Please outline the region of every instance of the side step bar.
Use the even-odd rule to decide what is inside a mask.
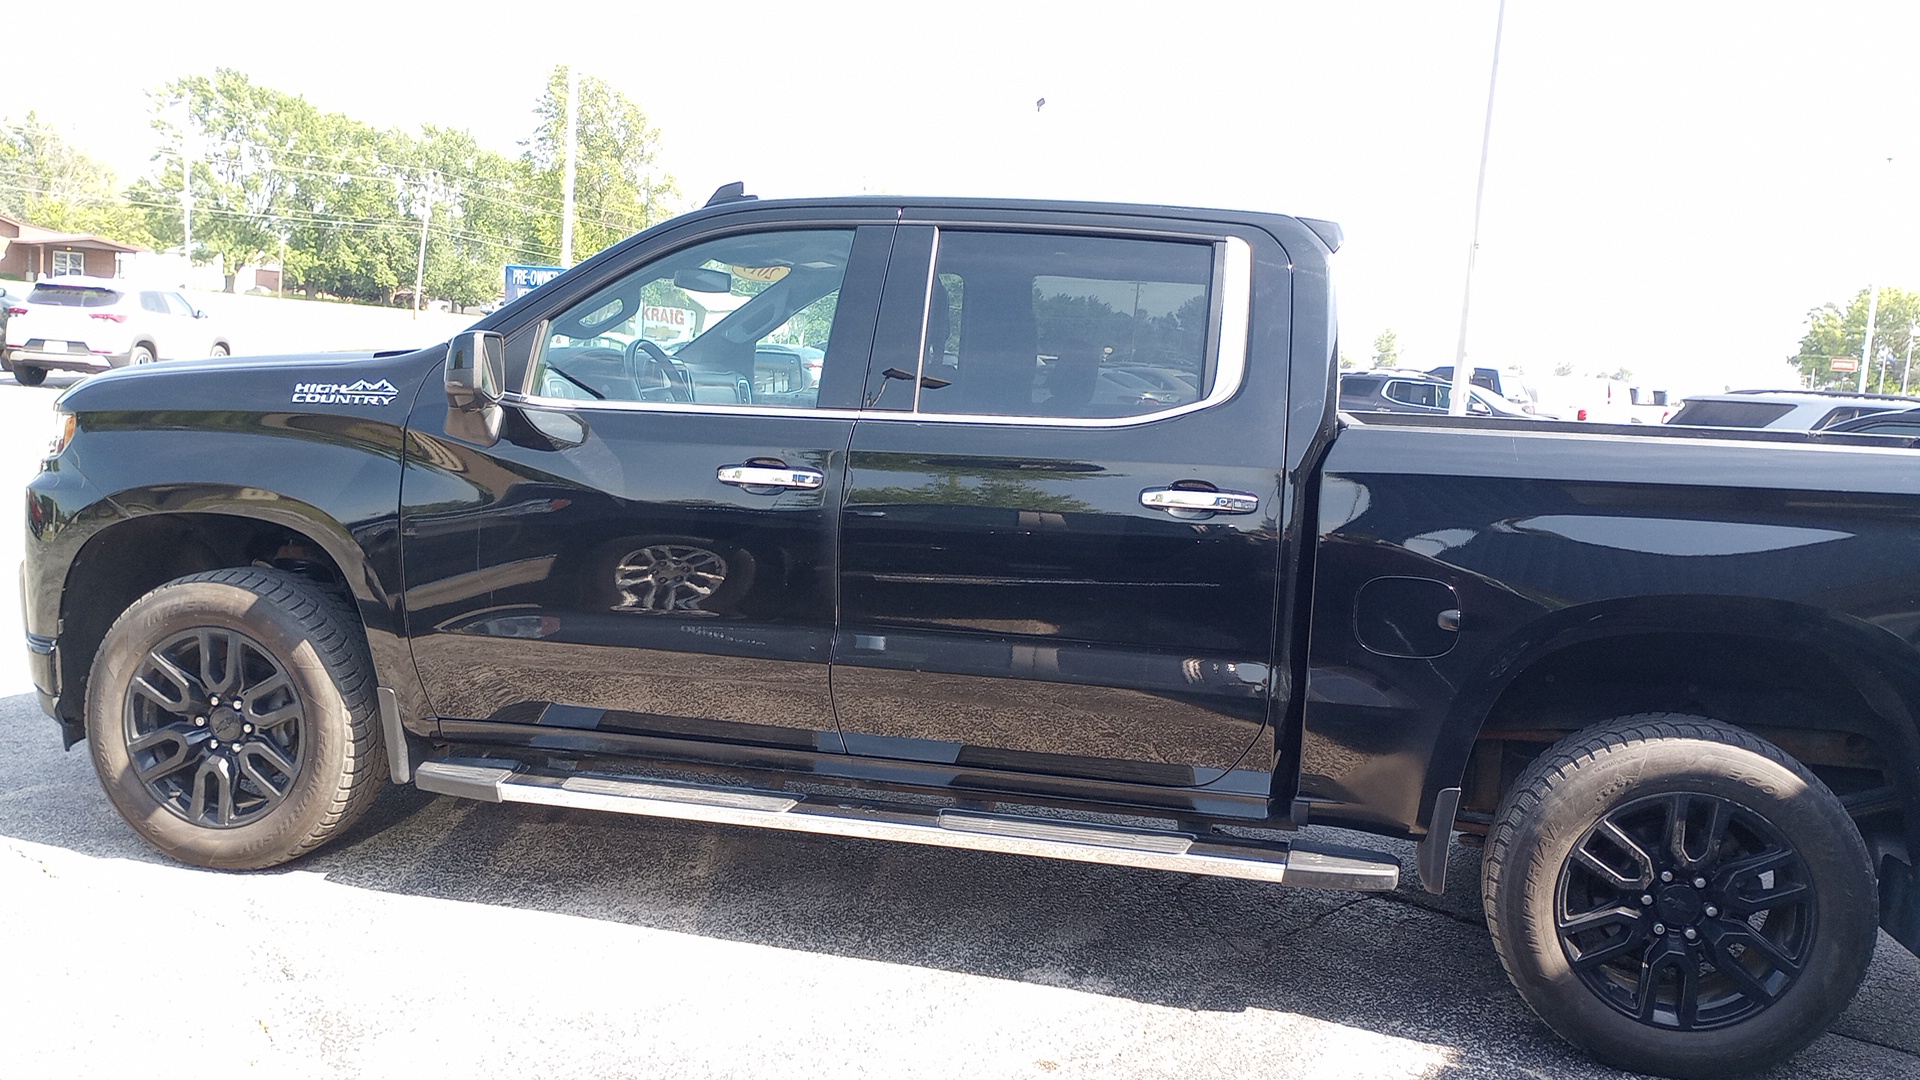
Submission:
[[[1400,863],[1390,855],[1356,849],[1292,841],[1288,845],[1053,819],[953,809],[881,804],[849,806],[780,791],[706,786],[575,773],[545,773],[498,764],[427,761],[414,770],[414,783],[425,791],[491,802],[514,802],[969,849],[1263,881],[1303,887],[1386,892],[1398,887]]]

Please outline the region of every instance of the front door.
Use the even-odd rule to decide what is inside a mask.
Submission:
[[[901,227],[863,413],[854,432],[842,525],[841,626],[835,644],[834,697],[850,753],[950,764],[961,770],[1076,776],[1140,784],[1199,787],[1227,777],[1260,739],[1272,696],[1282,419],[1235,399],[1245,371],[1249,246],[1232,236],[971,229],[966,225]],[[891,314],[905,308],[913,318],[903,330]]]
[[[506,725],[658,739],[722,741],[808,751],[840,751],[827,684],[836,572],[833,540],[854,407],[867,361],[891,226],[782,227],[702,239],[652,255],[535,323],[523,393],[508,395],[500,442],[485,448],[444,433],[444,400],[428,393],[414,419],[404,492],[408,618],[420,673],[444,729],[474,735]]]

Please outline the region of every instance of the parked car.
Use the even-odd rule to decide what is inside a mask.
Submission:
[[[1292,887],[1390,892],[1402,878],[1398,854],[1353,848],[1350,829],[1407,841],[1421,884],[1443,893],[1456,831],[1484,843],[1475,882],[1500,963],[1543,1022],[1610,1064],[1673,1076],[1718,1077],[1772,1066],[1828,1031],[1869,971],[1881,931],[1920,951],[1920,592],[1913,555],[1914,455],[1893,439],[1519,421],[1476,392],[1473,416],[1440,416],[1450,385],[1420,372],[1350,372],[1341,389],[1412,409],[1343,420],[1334,400],[1333,223],[1248,211],[946,199],[740,200],[736,189],[583,262],[445,344],[410,351],[112,371],[61,396],[56,439],[24,499],[23,623],[36,695],[70,747],[84,741],[107,805],[160,853],[222,870],[277,866],[342,835],[389,780],[443,795],[1216,875]],[[618,337],[672,281],[754,282],[735,311],[676,347]],[[1196,372],[1195,400],[1150,400],[1099,376],[1108,365]],[[793,389],[810,357],[756,347],[794,319],[825,327],[816,384]],[[1198,889],[1180,918],[1224,933],[1272,936],[1231,920]],[[1340,962],[1364,971],[1386,947],[1417,957],[1426,943],[1410,928]]]
[[[1557,418],[1542,412],[1538,392],[1515,373],[1492,367],[1475,367],[1470,376],[1469,383],[1516,405],[1524,412],[1550,418]],[[1452,365],[1441,365],[1426,372],[1451,383],[1454,369]]]
[[[1920,406],[1920,398],[1894,395],[1859,394],[1837,391],[1791,390],[1754,390],[1687,397],[1679,411],[1668,420],[1668,424],[1714,427],[1783,430],[1818,431],[1865,416]]]
[[[1452,389],[1451,382],[1424,373],[1389,371],[1342,373],[1339,385],[1339,408],[1347,413],[1390,412],[1441,415],[1449,411]],[[1516,404],[1474,386],[1468,406],[1469,415],[1524,419],[1542,419]]]
[[[1909,437],[1920,437],[1920,408],[1874,412],[1830,425],[1822,430],[1831,434],[1870,434]]]
[[[49,370],[92,372],[162,360],[230,356],[233,347],[225,330],[173,290],[140,288],[120,279],[65,276],[35,284],[22,305],[13,305],[6,340],[8,346],[0,362],[23,385],[39,385]]]

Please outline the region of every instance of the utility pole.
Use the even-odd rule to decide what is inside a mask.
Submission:
[[[1866,324],[1864,341],[1859,371],[1857,392],[1862,394],[1866,393],[1867,377],[1873,353],[1877,307],[1877,281],[1870,289],[1869,307]]]
[[[1872,358],[1876,325],[1878,292],[1877,276],[1875,282],[1870,288],[1870,298],[1857,386],[1857,393],[1866,393],[1867,377]],[[1887,157],[1886,162],[1890,167],[1893,162],[1893,157]],[[1889,188],[1891,188],[1891,173],[1889,173]]]
[[[422,177],[422,195],[423,199],[422,222],[415,285],[413,296],[413,317],[416,321],[423,303],[424,268],[431,211],[432,195],[430,185],[432,174],[428,173]]]
[[[573,236],[575,212],[575,186],[577,147],[578,91],[578,78],[576,66],[569,64],[567,70],[567,95],[565,119],[566,128],[563,176],[563,214],[560,261],[563,268],[570,268],[573,264]]]
[[[194,158],[190,133],[183,130],[182,139],[182,162],[183,172],[182,205],[184,237],[183,242],[183,251],[190,276],[193,264],[193,233],[192,222],[193,200],[191,181]]]
[[[1465,416],[1470,399],[1472,370],[1467,361],[1468,316],[1470,307],[1471,283],[1478,244],[1497,80],[1498,63],[1504,20],[1505,0],[1501,0],[1498,10],[1486,115],[1476,192],[1473,226],[1463,297],[1462,315],[1455,359],[1449,405],[1449,415]]]

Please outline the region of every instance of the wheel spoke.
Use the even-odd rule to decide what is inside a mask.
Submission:
[[[240,634],[230,630],[222,632],[225,643],[225,655],[219,669],[219,676],[215,675],[215,629],[203,628],[198,633],[200,650],[201,680],[204,689],[208,694],[229,693],[238,673],[241,655]]]
[[[184,724],[174,724],[156,730],[129,742],[128,747],[136,775],[145,783],[153,784],[177,772],[188,764],[192,757],[192,745],[188,737],[193,729]],[[140,765],[138,755],[171,744],[173,752],[147,765]]]
[[[194,695],[199,686],[198,681],[191,675],[157,649],[147,652],[146,659],[148,664],[176,686],[180,692],[179,700],[183,703]],[[156,696],[155,701],[163,700]]]
[[[1660,942],[1649,950],[1641,965],[1635,992],[1635,1007],[1639,1021],[1652,1024],[1659,997],[1659,987],[1664,971],[1675,962],[1676,958],[1670,946]]]
[[[1576,915],[1563,917],[1558,920],[1558,929],[1565,936],[1619,924],[1637,924],[1641,913],[1633,908],[1622,905],[1597,909]]]
[[[284,755],[278,747],[266,740],[254,740],[242,745],[240,753],[243,759],[257,756],[268,762],[273,768],[290,778],[295,774],[297,766]]]
[[[177,714],[187,712],[190,701],[190,691],[184,692],[178,698],[170,698],[159,688],[155,686],[144,676],[136,676],[131,683],[131,691],[145,698],[167,712]]]
[[[1705,838],[1697,855],[1690,848],[1691,830],[1690,795],[1680,794],[1674,797],[1671,850],[1680,867],[1691,869],[1710,862],[1723,840],[1728,820],[1727,805],[1721,798],[1707,798],[1708,815],[1704,830]]]
[[[1722,948],[1738,944],[1746,947],[1746,954],[1757,954],[1775,969],[1789,976],[1798,976],[1803,966],[1801,961],[1784,953],[1775,942],[1743,923],[1720,922],[1708,926],[1706,935],[1711,943]]]
[[[1811,894],[1806,884],[1795,882],[1782,882],[1776,877],[1775,887],[1755,893],[1742,893],[1736,890],[1727,890],[1725,905],[1729,913],[1742,917],[1762,911],[1769,911],[1784,904],[1800,902]]]
[[[189,819],[197,822],[206,820],[208,812],[208,794],[213,796],[214,823],[223,826],[231,824],[234,816],[234,797],[233,786],[235,778],[231,762],[217,755],[210,755],[202,764],[192,780],[192,795],[188,810]]]
[[[294,778],[292,765],[281,754],[268,748],[270,744],[250,744],[238,754],[238,762],[241,773],[257,787],[266,798],[268,807],[278,805],[284,798]],[[270,778],[256,763],[260,760],[264,760],[285,779],[277,782]]]
[[[1744,942],[1738,933],[1716,935],[1710,927],[1706,937],[1710,955],[1714,968],[1734,983],[1745,996],[1763,1005],[1771,1003],[1775,995],[1768,989],[1764,983],[1750,972],[1740,960],[1731,954],[1730,945]]]
[[[265,698],[277,691],[291,687],[290,677],[280,671],[276,671],[268,677],[251,686],[242,685],[239,692],[249,702]]]
[[[1778,847],[1735,861],[1721,868],[1714,877],[1714,888],[1730,897],[1737,895],[1734,887],[1743,879],[1783,868],[1795,860],[1797,856],[1791,850]]]
[[[1609,820],[1602,823],[1598,831],[1633,856],[1644,870],[1634,877],[1628,877],[1592,852],[1589,846],[1584,844],[1574,852],[1575,859],[1582,865],[1605,880],[1616,889],[1623,891],[1634,889],[1651,880],[1652,860],[1638,842]]]

